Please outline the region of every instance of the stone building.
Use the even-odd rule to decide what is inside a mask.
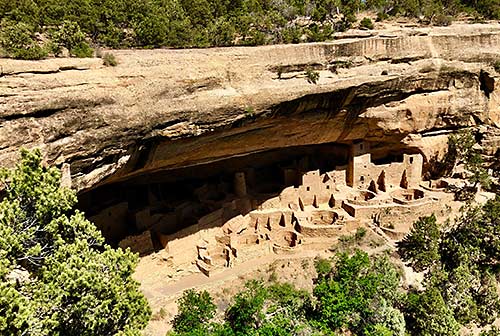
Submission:
[[[393,162],[386,164],[377,165],[372,163],[369,143],[362,142],[351,146],[352,155],[349,163],[349,167],[347,177],[347,184],[352,187],[358,189],[369,189],[373,191],[385,191],[399,187],[406,188],[414,188],[418,187],[422,179],[423,158],[421,154],[403,154],[403,158],[402,162]]]

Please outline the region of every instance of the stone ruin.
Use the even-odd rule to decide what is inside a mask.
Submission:
[[[378,164],[372,163],[369,143],[351,144],[349,163],[324,172],[318,170],[303,171],[300,164],[280,168],[285,186],[277,195],[259,189],[253,169],[249,168],[235,173],[232,186],[207,184],[195,190],[200,203],[185,202],[170,212],[152,215],[152,210],[147,208],[134,214],[137,228],[144,232],[139,236],[128,237],[120,242],[120,246],[129,247],[143,255],[154,250],[154,239],[160,244],[156,248],[168,250],[173,260],[173,264],[181,268],[194,262],[203,274],[209,275],[214,271],[270,253],[290,253],[302,245],[304,241],[325,238],[335,238],[354,231],[366,222],[375,222],[381,212],[407,213],[411,211],[432,209],[435,198],[431,195],[442,190],[444,182],[422,182],[423,158],[421,154],[404,154],[401,162]],[[402,227],[382,228],[391,236],[396,236],[408,230],[408,219]],[[117,204],[112,210],[119,216],[125,216],[124,205]],[[196,214],[200,212],[200,204],[206,209],[215,209],[197,219]],[[168,228],[177,227],[181,219],[184,227],[173,233],[167,233]]]

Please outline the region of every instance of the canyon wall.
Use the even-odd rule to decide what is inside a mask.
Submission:
[[[105,67],[100,59],[51,59],[33,62],[2,59],[0,65],[0,157],[3,166],[13,165],[20,146],[41,148],[47,162],[59,165],[70,164],[74,187],[79,191],[164,170],[193,166],[275,149],[335,142],[345,144],[365,140],[375,144],[372,155],[382,157],[390,151],[420,152],[427,161],[445,146],[447,133],[463,127],[483,125],[495,130],[500,123],[500,77],[491,64],[500,59],[500,24],[458,24],[443,28],[427,28],[403,27],[398,30],[350,33],[333,42],[325,43],[189,50],[113,50],[119,63],[118,67]],[[319,72],[318,84],[309,83],[304,72],[307,68]],[[496,144],[494,136],[489,143]]]

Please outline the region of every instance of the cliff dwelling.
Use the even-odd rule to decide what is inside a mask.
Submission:
[[[80,195],[80,206],[92,215],[91,220],[97,224],[111,242],[144,255],[154,251],[165,250],[172,268],[185,269],[194,263],[204,275],[268,253],[289,253],[314,240],[334,239],[354,231],[360,226],[376,222],[381,213],[394,213],[390,226],[379,228],[386,234],[394,238],[406,233],[411,222],[403,214],[410,210],[415,219],[421,213],[433,212],[438,206],[436,200],[452,197],[444,191],[445,181],[423,181],[423,156],[418,153],[393,154],[381,151],[377,144],[363,141],[349,144],[339,143],[288,148],[229,159],[201,166],[196,166],[139,177],[132,180],[98,188]],[[374,159],[371,154],[378,152]]]

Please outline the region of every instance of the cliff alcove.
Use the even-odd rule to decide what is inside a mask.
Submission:
[[[448,27],[401,27],[394,31],[375,31],[364,38],[351,38],[347,35],[332,42],[309,44],[199,50],[122,50],[114,52],[119,62],[118,67],[105,67],[99,59],[53,59],[37,62],[4,60],[2,64],[0,118],[0,158],[5,166],[14,164],[19,146],[42,148],[47,163],[65,167],[66,178],[79,193],[80,205],[102,229],[110,241],[118,244],[124,237],[152,231],[152,245],[164,246],[165,240],[176,241],[175,234],[189,234],[186,230],[211,214],[217,218],[227,202],[229,209],[217,226],[224,231],[216,233],[226,241],[236,227],[246,227],[249,234],[223,244],[232,248],[243,241],[302,241],[298,235],[338,234],[338,230],[348,230],[357,216],[368,218],[385,206],[404,209],[432,203],[432,189],[420,194],[420,178],[411,169],[418,167],[420,173],[430,171],[428,165],[442,156],[450,133],[465,127],[485,127],[484,149],[492,155],[498,148],[500,113],[499,75],[491,64],[500,57],[500,25],[459,24]],[[308,83],[305,73],[306,69],[313,69],[320,75],[317,84]],[[274,223],[287,232],[275,238]],[[352,148],[364,142],[370,151]],[[157,230],[152,229],[160,221],[167,224]],[[336,194],[327,192],[327,187],[337,189]],[[441,185],[440,181],[429,181],[429,185]],[[316,192],[307,197],[308,187]],[[318,225],[325,222],[334,222],[332,226]],[[263,220],[264,231],[256,227]],[[246,181],[236,188],[237,179]],[[202,252],[197,259],[209,258]],[[295,176],[290,183],[287,174]],[[296,172],[286,173],[291,166]],[[390,173],[385,167],[392,164]]]
[[[329,204],[329,208],[341,208],[342,204],[339,197],[352,198],[353,203],[361,205],[375,197],[376,193],[392,190],[401,186],[408,187],[407,170],[395,168],[413,164],[415,156],[419,167],[412,184],[418,187],[422,173],[422,157],[415,148],[392,148],[386,144],[357,141],[353,143],[332,143],[304,146],[289,147],[249,154],[216,161],[210,163],[148,173],[108,184],[80,193],[78,206],[87,213],[103,232],[110,242],[117,243],[129,236],[137,236],[147,231],[151,232],[152,249],[161,249],[170,240],[211,228],[221,228],[236,217],[246,216],[254,210],[287,208],[293,213],[303,211],[309,204],[319,209],[321,203]],[[311,221],[330,225],[339,219],[339,212],[320,211],[311,213]],[[294,200],[273,204],[277,198],[282,199],[289,188],[300,191]],[[278,220],[283,228],[288,226],[284,216]],[[370,204],[379,204],[380,200],[376,199]],[[357,157],[362,154],[366,156],[361,160]],[[349,213],[355,210],[345,209]]]
[[[93,217],[109,240],[116,242],[130,235],[138,234],[154,226],[154,221],[166,214],[171,214],[172,220],[158,229],[164,234],[172,234],[196,223],[201,217],[219,209],[233,197],[247,192],[246,190],[238,190],[237,173],[246,172],[248,192],[260,198],[260,203],[279,194],[285,187],[300,185],[299,170],[304,172],[316,169],[323,171],[332,170],[337,166],[344,166],[348,164],[350,148],[348,144],[330,143],[325,144],[284,148],[245,155],[204,164],[172,169],[136,176],[126,180],[105,185],[80,193],[79,198],[80,208]],[[297,169],[286,177],[284,173],[287,169]],[[182,208],[186,209],[183,214]]]

